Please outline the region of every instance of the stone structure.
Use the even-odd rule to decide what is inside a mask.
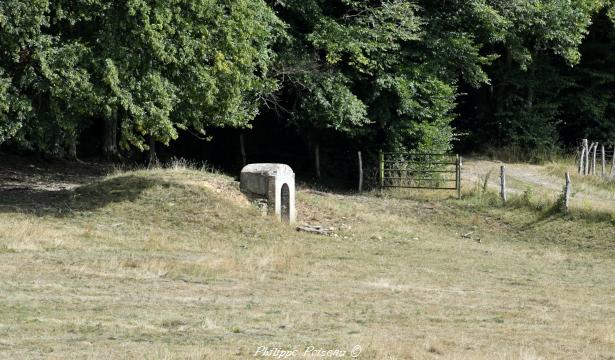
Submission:
[[[280,164],[261,163],[259,164],[250,164],[246,166],[241,170],[240,181],[240,190],[253,200],[265,198],[267,200],[268,208],[268,212],[275,214],[278,219],[290,223],[294,223],[296,218],[295,201],[295,175],[292,169],[288,165]]]

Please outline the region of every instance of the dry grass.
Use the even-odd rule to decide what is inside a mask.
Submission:
[[[72,190],[30,193],[6,192],[0,201],[0,358],[99,359],[211,359],[252,358],[259,345],[304,351],[306,347],[348,350],[360,344],[363,359],[505,359],[610,358],[615,352],[615,304],[611,281],[615,277],[614,226],[584,218],[549,215],[529,207],[487,207],[471,198],[461,203],[443,196],[439,201],[424,193],[348,196],[301,191],[298,195],[300,221],[336,227],[336,237],[305,235],[265,217],[244,201],[233,181],[222,175],[177,166],[173,168],[120,172]]]
[[[477,188],[481,188],[485,182],[488,190],[494,193],[499,192],[500,181],[499,177],[501,164],[507,167],[507,184],[508,192],[513,199],[521,200],[522,204],[532,202],[536,208],[549,208],[561,196],[565,182],[565,173],[569,172],[571,176],[572,188],[570,207],[573,213],[586,218],[594,218],[615,222],[615,181],[607,177],[603,179],[599,176],[581,176],[577,174],[574,159],[562,159],[556,162],[549,162],[542,165],[533,165],[522,163],[506,163],[473,159],[465,163],[464,176],[466,180],[466,192],[477,193]]]

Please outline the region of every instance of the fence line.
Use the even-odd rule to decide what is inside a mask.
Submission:
[[[563,193],[560,193],[560,204],[562,211],[569,212],[570,205],[571,189],[571,182],[570,173],[567,171],[565,174],[565,183]],[[504,204],[506,204],[508,199],[507,195],[506,178],[506,167],[502,165],[500,168],[500,196]]]
[[[590,175],[595,177],[597,174],[597,163],[598,149],[600,149],[600,176],[605,177],[609,176],[615,178],[615,145],[600,144],[599,142],[589,142],[588,139],[582,139],[581,144],[576,157],[577,165],[577,170],[580,175],[586,176]],[[609,173],[608,169],[609,163],[607,160],[610,155],[611,161],[611,168]]]

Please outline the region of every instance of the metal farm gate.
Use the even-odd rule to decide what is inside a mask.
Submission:
[[[456,190],[458,198],[461,198],[461,174],[462,158],[457,154],[442,154],[420,153],[398,152],[384,152],[380,151],[380,186],[381,190],[387,188],[402,188],[425,189],[448,190]]]

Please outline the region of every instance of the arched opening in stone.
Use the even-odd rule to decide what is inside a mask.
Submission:
[[[281,195],[280,199],[281,203],[281,217],[282,221],[286,222],[290,222],[290,192],[288,184],[286,184],[286,183],[282,185],[281,191]]]

